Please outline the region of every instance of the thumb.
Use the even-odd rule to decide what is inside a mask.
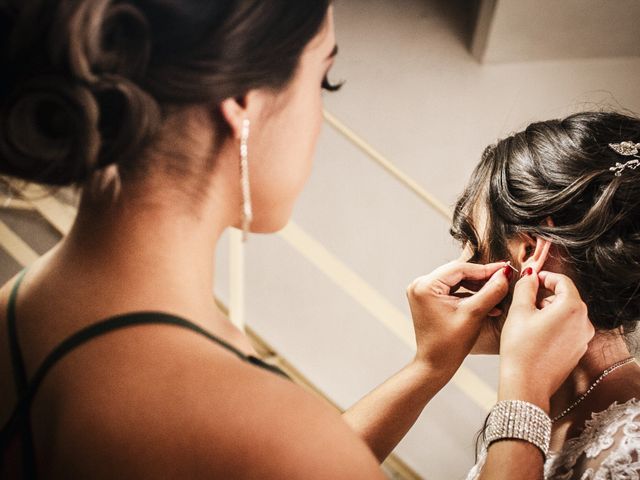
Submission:
[[[523,271],[522,277],[516,284],[511,305],[511,309],[518,309],[528,311],[532,311],[536,310],[537,297],[539,285],[538,274],[529,267]]]
[[[461,306],[471,311],[480,318],[485,318],[494,308],[507,294],[509,290],[509,280],[512,273],[511,267],[507,266],[496,271],[491,277],[489,281],[485,283],[481,289],[470,297],[464,298],[461,302]]]

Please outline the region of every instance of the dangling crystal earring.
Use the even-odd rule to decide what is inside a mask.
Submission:
[[[242,126],[240,149],[240,167],[242,198],[242,220],[243,242],[247,241],[249,230],[249,228],[253,218],[251,197],[249,177],[248,152],[248,142],[250,130],[250,121],[244,118]]]

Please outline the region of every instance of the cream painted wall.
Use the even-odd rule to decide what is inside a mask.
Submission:
[[[486,50],[482,56],[483,60],[490,63],[551,59],[640,56],[640,2],[633,0],[483,0],[494,8],[486,43]]]

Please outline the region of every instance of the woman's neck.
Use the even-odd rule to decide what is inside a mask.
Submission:
[[[223,323],[215,306],[214,289],[215,253],[218,240],[229,223],[223,192],[217,197],[208,199],[194,198],[190,204],[186,193],[176,192],[172,202],[170,186],[145,185],[163,193],[162,197],[121,190],[115,197],[106,192],[83,195],[77,218],[71,231],[56,250],[54,260],[56,268],[73,278],[84,278],[89,282],[98,278],[101,284],[112,286],[114,298],[123,298],[130,310],[139,309],[163,310],[183,315],[206,324],[212,322]]]
[[[551,417],[554,418],[577,401],[610,366],[632,356],[621,334],[617,332],[597,333],[591,342],[587,351],[579,363],[560,388],[551,399]],[[593,412],[603,411],[616,401],[623,402],[633,398],[640,398],[640,368],[636,363],[632,362],[613,371],[605,377],[601,381],[585,398],[561,419],[554,423],[554,436],[558,437],[554,443],[556,447],[562,444],[566,438],[574,437],[583,429],[585,420],[590,419]]]
[[[581,396],[606,369],[615,363],[630,357],[631,355],[622,336],[617,333],[598,333],[591,342],[587,351],[577,366],[552,398],[551,403],[551,416],[557,415]]]

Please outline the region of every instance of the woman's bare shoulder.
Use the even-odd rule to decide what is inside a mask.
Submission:
[[[48,468],[65,476],[96,478],[95,471],[104,472],[104,477],[121,478],[159,475],[165,478],[299,478],[366,479],[383,478],[374,456],[333,409],[286,379],[250,364],[209,341],[190,333],[168,328],[132,330],[105,337],[90,349],[78,353],[48,381],[51,389],[65,388],[55,395],[59,400],[54,430],[42,432],[42,449],[53,435],[57,438],[55,450],[47,452],[46,457],[56,459]],[[34,410],[34,420],[43,426],[50,409],[44,400]],[[56,384],[56,376],[64,376],[60,383]]]

